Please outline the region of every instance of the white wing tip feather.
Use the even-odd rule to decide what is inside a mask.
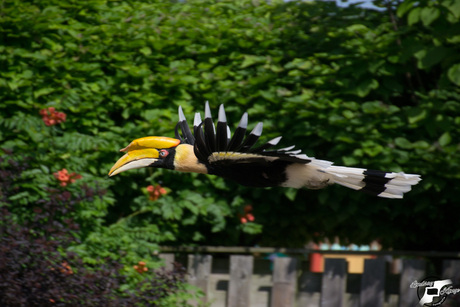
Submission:
[[[269,141],[268,143],[274,146],[276,146],[282,138],[282,136],[278,136],[280,137],[277,137]]]
[[[248,113],[244,112],[242,116],[239,124],[239,127],[246,129],[248,124]]]
[[[185,121],[186,119],[181,106],[179,106],[178,109],[179,121],[182,122],[180,121]]]
[[[199,126],[202,122],[200,113],[198,112],[196,113],[195,114],[194,121],[194,125],[195,127]]]
[[[219,108],[218,117],[218,121],[221,122],[225,122],[227,121],[225,112],[224,107],[224,106],[222,103]]]
[[[205,118],[212,118],[211,112],[210,108],[209,103],[210,102],[206,101],[205,106]]]
[[[258,135],[256,136],[261,136],[263,129],[263,123],[261,122],[259,122],[254,128],[251,132],[251,134]]]

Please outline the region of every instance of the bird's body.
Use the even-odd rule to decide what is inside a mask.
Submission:
[[[158,137],[147,137],[135,140],[127,147],[121,151],[127,152],[112,168],[109,174],[111,176],[126,170],[150,166],[169,169],[184,172],[191,172],[216,175],[235,181],[243,185],[253,187],[285,187],[319,189],[334,183],[382,197],[391,198],[402,198],[403,194],[411,190],[411,186],[417,184],[420,180],[420,175],[369,170],[365,169],[336,166],[331,162],[308,157],[299,150],[293,150],[293,146],[275,150],[268,150],[277,145],[281,137],[273,139],[261,146],[254,147],[262,132],[262,123],[258,123],[250,134],[246,137],[247,119],[247,113],[244,114],[232,137],[227,125],[224,107],[220,106],[217,127],[213,123],[208,103],[206,106],[204,123],[199,113],[195,115],[193,134],[190,129],[181,108],[179,108],[179,121],[175,129],[176,138]]]

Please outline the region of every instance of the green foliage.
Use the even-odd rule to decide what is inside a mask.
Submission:
[[[21,306],[25,305],[44,306],[54,305],[117,306],[172,306],[170,302],[178,303],[172,305],[189,306],[186,301],[201,296],[185,283],[186,270],[177,262],[171,271],[162,270],[150,271],[144,261],[138,261],[136,266],[122,265],[112,257],[100,253],[98,257],[104,257],[103,261],[91,263],[83,262],[80,255],[75,254],[68,248],[78,244],[80,226],[87,230],[93,226],[81,211],[81,207],[87,203],[98,204],[95,199],[103,196],[106,191],[96,190],[84,184],[79,189],[69,188],[75,184],[68,178],[79,179],[77,175],[60,171],[56,177],[60,182],[61,188],[45,187],[43,195],[38,199],[30,199],[31,192],[21,190],[28,186],[27,180],[34,171],[30,167],[34,159],[30,157],[12,157],[12,152],[5,152],[4,157],[0,157],[0,202],[1,206],[0,223],[0,263],[0,303],[6,306]],[[26,197],[26,208],[18,200]],[[28,209],[30,212],[17,212],[21,209]]]
[[[460,240],[455,221],[459,180],[460,69],[458,0],[430,1],[374,2],[387,10],[373,11],[353,7],[342,9],[329,2],[225,1],[196,0],[176,3],[151,1],[20,1],[6,0],[2,9],[0,31],[5,40],[0,47],[0,138],[3,148],[12,149],[16,155],[34,154],[33,169],[27,173],[28,184],[22,183],[12,200],[18,219],[33,214],[27,204],[46,194],[45,187],[59,186],[52,174],[64,168],[83,176],[68,188],[78,190],[84,185],[108,192],[81,206],[75,214],[81,223],[80,244],[72,247],[90,264],[102,257],[120,259],[127,265],[150,257],[159,244],[177,245],[182,244],[301,246],[309,240],[339,235],[342,240],[361,244],[377,238],[390,247],[448,249]],[[337,186],[320,191],[274,189],[250,189],[210,176],[148,169],[126,172],[109,179],[106,173],[119,156],[117,152],[135,138],[150,135],[173,136],[179,104],[191,121],[193,112],[202,110],[205,99],[215,108],[221,103],[226,103],[227,116],[234,129],[243,111],[248,110],[252,125],[263,120],[265,140],[283,134],[283,145],[295,144],[309,155],[346,165],[422,174],[424,180],[402,201],[375,199]],[[46,127],[38,112],[45,107],[53,107],[67,115],[66,122]],[[144,188],[160,183],[169,193],[153,202]],[[253,205],[255,221],[242,224],[239,217],[247,204]]]

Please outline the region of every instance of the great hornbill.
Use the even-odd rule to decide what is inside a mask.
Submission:
[[[244,113],[232,137],[226,119],[226,115],[222,104],[219,109],[217,126],[214,125],[208,103],[205,104],[205,121],[201,120],[200,113],[195,113],[193,135],[188,125],[181,107],[179,107],[179,120],[175,130],[175,138],[150,136],[134,140],[126,148],[119,150],[127,153],[118,160],[109,172],[109,177],[127,170],[146,167],[154,167],[163,168],[185,172],[191,172],[216,175],[233,180],[243,185],[253,187],[285,187],[318,189],[323,188],[330,184],[336,183],[352,189],[359,190],[382,197],[391,198],[402,198],[404,193],[411,190],[411,186],[416,184],[421,180],[419,175],[371,170],[367,169],[338,166],[333,166],[332,162],[321,160],[302,154],[300,150],[293,150],[294,146],[272,150],[267,150],[278,144],[282,137],[277,137],[258,147],[253,147],[261,135],[263,125],[260,121],[246,138],[245,136],[248,122],[248,114]]]

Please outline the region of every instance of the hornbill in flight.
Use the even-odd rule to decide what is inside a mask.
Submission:
[[[232,137],[228,126],[223,105],[220,105],[217,126],[214,125],[208,103],[206,103],[204,122],[199,112],[195,114],[193,132],[191,132],[181,107],[179,107],[179,121],[175,129],[175,138],[150,136],[134,140],[126,148],[119,150],[127,153],[118,160],[109,172],[109,177],[127,170],[146,167],[153,167],[164,168],[184,172],[191,172],[216,175],[233,180],[243,185],[253,187],[285,187],[319,189],[331,184],[336,183],[349,188],[366,192],[378,196],[388,198],[402,198],[404,193],[411,190],[411,186],[416,184],[421,180],[419,175],[371,170],[367,169],[338,166],[334,166],[332,162],[321,160],[302,154],[300,150],[293,150],[294,146],[278,149],[271,149],[280,142],[281,137],[277,137],[258,147],[254,146],[261,135],[263,125],[260,121],[246,137],[248,114],[244,113]]]

